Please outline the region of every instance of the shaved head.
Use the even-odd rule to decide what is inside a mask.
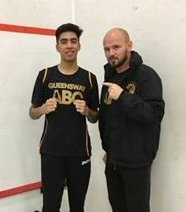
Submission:
[[[119,36],[124,39],[125,43],[129,42],[130,40],[130,39],[129,35],[127,31],[121,28],[113,28],[107,32],[104,37],[103,42],[104,42],[107,37],[113,36],[116,35],[114,36]]]

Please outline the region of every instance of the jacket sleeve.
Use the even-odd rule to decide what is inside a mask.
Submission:
[[[161,122],[162,119],[164,114],[164,108],[165,104],[163,99],[162,96],[162,83],[160,78],[155,71],[149,67],[144,70],[142,70],[139,74],[139,78],[138,91],[135,95],[130,93],[125,89],[121,94],[118,100],[122,107],[124,114],[131,119],[132,119],[139,122],[148,123],[153,123],[154,121]]]

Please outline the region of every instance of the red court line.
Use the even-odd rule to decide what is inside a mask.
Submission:
[[[55,31],[54,29],[42,28],[35,27],[25,26],[16,25],[4,24],[0,23],[0,31],[6,31],[20,33],[34,34],[43,35],[47,35],[51,36],[55,35]]]
[[[40,189],[42,184],[40,183],[42,182],[36,182],[34,183],[28,184],[21,186],[9,189],[2,191],[0,191],[0,198],[2,198],[18,194],[29,191],[34,190]]]

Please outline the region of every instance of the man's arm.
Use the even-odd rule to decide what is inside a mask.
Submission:
[[[33,105],[30,106],[29,113],[30,118],[34,120],[38,119],[43,115],[45,114],[44,107],[44,103],[42,106],[38,107],[36,107]]]
[[[47,114],[51,112],[55,111],[55,110],[57,106],[57,102],[55,98],[51,98],[47,100],[42,106],[36,107],[33,105],[32,104],[29,110],[29,114],[31,118],[32,119],[37,120],[35,119],[39,119],[42,115]]]
[[[83,100],[75,100],[74,105],[75,103],[76,111],[81,113],[82,115],[86,116],[88,120],[92,123],[95,123],[98,119],[98,112],[97,110],[93,110],[91,109],[87,106],[85,101]]]
[[[96,123],[98,119],[98,111],[97,111],[90,109],[87,105],[87,110],[86,108],[87,111],[85,113],[86,116],[89,121],[89,122],[94,123]]]

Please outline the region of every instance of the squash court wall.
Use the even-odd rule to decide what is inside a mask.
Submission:
[[[0,74],[0,192],[26,185],[36,186],[40,181],[40,160],[38,152],[38,145],[43,127],[43,119],[36,121],[30,120],[28,116],[31,94],[37,72],[45,67],[59,63],[60,58],[55,49],[55,36],[47,35],[17,32],[10,31],[12,25],[51,29],[51,31],[63,23],[72,22],[81,26],[84,30],[81,40],[81,50],[79,56],[79,64],[97,75],[100,87],[103,81],[103,64],[106,62],[102,46],[102,39],[106,31],[113,27],[119,26],[127,29],[134,43],[134,47],[143,57],[144,62],[152,67],[158,72],[162,79],[164,90],[164,97],[166,104],[166,111],[162,125],[162,131],[159,150],[152,167],[151,212],[185,212],[186,204],[186,138],[186,85],[185,80],[186,72],[186,17],[185,12],[186,4],[185,0],[174,1],[170,0],[128,0],[127,2],[119,0],[112,1],[92,0],[57,0],[53,1],[45,0],[0,0],[0,57],[1,61]],[[104,165],[102,161],[103,152],[101,148],[97,125],[89,124],[89,129],[92,139],[93,154],[92,159],[92,174],[85,207],[87,212],[111,212],[108,201],[104,173]],[[0,212],[32,212],[36,210],[41,210],[41,197],[40,190],[35,190],[0,198]],[[68,211],[67,195],[65,190],[62,207],[64,212]]]

